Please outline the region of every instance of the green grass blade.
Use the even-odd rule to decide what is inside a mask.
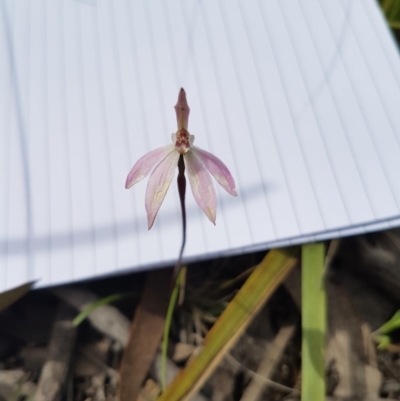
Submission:
[[[389,21],[389,26],[393,29],[400,29],[400,21]]]
[[[316,243],[312,244],[307,244],[302,246],[302,375],[301,398],[304,401],[324,401],[326,396],[325,371],[325,350],[326,328],[326,296],[324,278],[324,267],[325,251],[323,243]]]
[[[381,0],[381,7],[389,25],[392,29],[400,29],[400,1],[398,0]]]
[[[383,324],[377,331],[381,334],[388,334],[395,330],[396,330],[400,328],[400,310],[398,310],[393,316],[390,320]]]
[[[30,291],[35,282],[31,282],[24,284],[15,288],[13,288],[7,291],[0,293],[0,311],[2,311],[6,309],[25,295]]]
[[[379,329],[372,333],[374,341],[378,343],[378,349],[388,349],[392,343],[392,340],[390,334],[394,331],[400,330],[400,310],[398,310],[393,316],[390,320],[383,324]]]
[[[94,302],[88,305],[74,318],[73,323],[74,326],[78,326],[81,323],[97,308],[104,305],[107,305],[116,301],[120,300],[122,298],[128,296],[125,294],[114,294],[105,297]]]
[[[167,355],[169,335],[172,322],[173,314],[178,297],[180,289],[180,285],[183,269],[181,269],[176,280],[169,302],[168,307],[164,329],[163,336],[161,354],[161,366],[160,370],[161,384],[162,391],[165,391],[166,387],[166,373]]]
[[[381,6],[383,11],[385,15],[387,15],[392,7],[393,1],[394,0],[382,0],[381,2]]]
[[[207,335],[204,341],[203,348],[199,354],[189,361],[188,365],[174,380],[160,397],[158,401],[180,401],[187,400],[206,380],[229,349],[243,332],[252,319],[282,282],[290,271],[296,265],[299,248],[288,248],[284,249],[271,250],[262,261],[254,270]]]

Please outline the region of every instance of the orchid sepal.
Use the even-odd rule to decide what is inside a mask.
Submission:
[[[215,179],[229,194],[233,196],[238,196],[235,188],[235,182],[229,170],[225,164],[218,158],[212,154],[200,148],[193,146],[192,151],[200,160]]]
[[[128,189],[143,179],[148,176],[148,175],[158,163],[159,163],[170,153],[175,149],[174,145],[169,144],[163,147],[158,148],[146,154],[139,159],[134,165],[130,171],[126,179],[125,188]]]
[[[168,190],[175,173],[179,157],[179,153],[172,151],[157,165],[150,176],[146,190],[145,201],[146,213],[147,211],[148,229],[150,230],[154,222],[155,218]]]

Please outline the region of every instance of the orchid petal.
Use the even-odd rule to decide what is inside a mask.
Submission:
[[[173,150],[156,166],[149,179],[146,191],[145,202],[149,230],[152,226],[156,216],[168,190],[175,172],[180,154],[174,150]]]
[[[188,152],[184,157],[185,163],[192,192],[197,203],[207,216],[212,223],[215,224],[217,199],[215,189],[210,174],[203,164],[193,152]]]
[[[156,149],[146,154],[139,159],[132,168],[129,173],[126,180],[125,188],[128,189],[138,182],[145,178],[157,164],[163,160],[166,156],[174,150],[174,145],[169,145]]]
[[[201,161],[207,169],[220,185],[230,194],[237,197],[237,193],[235,189],[235,182],[229,170],[225,164],[218,158],[212,154],[208,152],[197,147],[193,146],[191,150]]]

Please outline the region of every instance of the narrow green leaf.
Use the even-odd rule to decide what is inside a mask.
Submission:
[[[257,313],[295,265],[299,248],[288,248],[284,249],[271,250],[262,261],[254,270],[207,335],[204,341],[203,348],[198,355],[191,359],[186,367],[174,380],[160,397],[158,401],[179,401],[188,400],[194,392],[198,390],[216,367],[226,353],[242,333]]]
[[[0,293],[0,311],[4,310],[28,293],[30,291],[32,287],[35,282],[31,282],[27,283],[7,291]]]
[[[101,306],[110,304],[121,299],[122,298],[126,296],[125,294],[113,294],[100,299],[88,305],[74,318],[73,323],[74,326],[78,326],[81,323],[97,308]]]
[[[377,331],[378,333],[383,334],[388,334],[393,331],[400,328],[400,310],[398,310],[393,316],[390,320],[383,324]]]
[[[166,375],[167,355],[169,336],[171,326],[172,322],[173,314],[178,297],[179,293],[182,273],[185,269],[181,269],[178,274],[171,296],[169,301],[167,313],[164,328],[162,344],[161,351],[161,370],[160,374],[161,380],[161,386],[163,392],[166,388]]]
[[[392,6],[393,0],[382,0],[381,2],[381,6],[383,11],[384,12],[386,16],[387,15]]]
[[[391,344],[391,339],[389,335],[376,335],[378,336],[374,336],[374,340],[376,341],[378,345],[377,344],[378,349],[383,350],[387,349]]]
[[[373,334],[373,338],[375,342],[377,342],[379,349],[387,349],[391,344],[391,338],[389,334],[394,331],[400,329],[400,309],[392,317],[392,318],[385,323],[377,330]]]
[[[323,243],[316,243],[312,244],[307,244],[302,246],[302,376],[301,399],[304,401],[325,401],[326,386],[325,383],[325,350],[326,328],[326,296],[324,278],[324,266],[325,252]]]
[[[400,29],[400,21],[389,21],[389,24],[392,29]]]

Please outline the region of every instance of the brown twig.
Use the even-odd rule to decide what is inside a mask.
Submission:
[[[49,347],[48,359],[43,367],[35,395],[32,401],[57,401],[61,399],[62,393],[67,380],[76,339],[76,327],[72,324],[71,320],[60,320],[54,324],[54,326]]]
[[[147,276],[145,285],[141,300],[136,310],[134,318],[131,327],[129,340],[122,359],[121,368],[121,380],[119,392],[119,399],[122,401],[130,401],[135,400],[139,393],[143,382],[149,370],[162,337],[170,292],[169,286],[164,283],[170,282],[172,274],[172,269],[160,269],[158,270],[150,271]]]

